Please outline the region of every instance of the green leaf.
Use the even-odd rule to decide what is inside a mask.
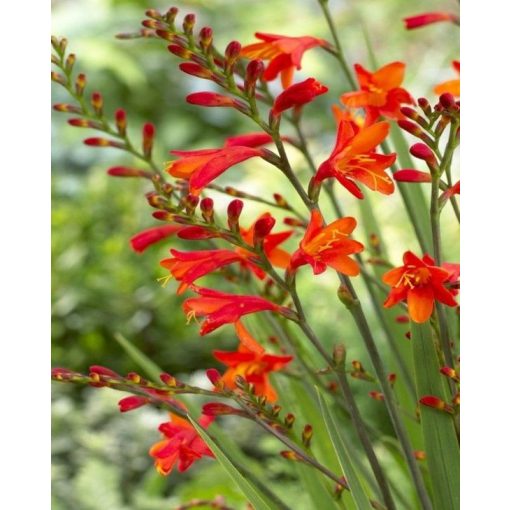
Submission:
[[[147,376],[155,381],[159,381],[160,374],[164,372],[160,367],[149,358],[132,343],[128,340],[120,333],[116,333],[114,336],[115,339],[138,366],[145,372]]]
[[[354,467],[341,433],[341,429],[337,426],[331,415],[327,406],[317,387],[316,387],[323,418],[325,423],[333,446],[338,459],[341,465],[348,483],[354,501],[358,510],[366,510],[371,508],[370,499],[363,486]]]
[[[222,448],[209,436],[205,429],[201,426],[188,415],[190,421],[198,433],[213,452],[217,460],[225,470],[235,484],[236,484],[256,510],[280,510],[283,508],[281,504],[276,504],[271,501],[251,483],[246,478],[234,465]]]
[[[460,476],[460,455],[458,441],[452,417],[448,414],[422,405],[421,410],[421,424],[424,441],[426,457],[432,485],[432,493],[435,510],[457,510],[460,506],[459,482]],[[443,379],[439,371],[440,367],[432,335],[430,323],[421,324],[411,323],[411,329],[418,396],[434,395],[448,402]]]

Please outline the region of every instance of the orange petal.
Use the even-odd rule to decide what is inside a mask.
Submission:
[[[345,255],[339,255],[335,257],[328,257],[326,261],[327,265],[333,268],[337,271],[343,274],[350,276],[356,276],[360,273],[360,269],[358,263],[354,260]]]
[[[354,155],[369,152],[373,150],[388,136],[390,127],[389,122],[382,121],[371,125],[361,130],[353,139],[351,143],[352,149],[348,152]]]
[[[262,346],[258,344],[258,343],[251,335],[245,327],[239,320],[235,324],[235,330],[241,344],[245,346],[250,352],[257,354],[263,354],[264,350]]]
[[[422,287],[416,287],[408,291],[407,300],[410,318],[415,322],[420,323],[426,322],[430,317],[433,311],[434,305],[434,294],[431,286],[424,286]]]
[[[403,83],[405,68],[405,64],[401,62],[394,62],[384,66],[373,74],[372,78],[373,84],[386,91],[399,87]]]

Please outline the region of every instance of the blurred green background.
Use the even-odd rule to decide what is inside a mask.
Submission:
[[[140,256],[129,248],[129,237],[154,223],[142,193],[150,190],[145,182],[108,178],[104,172],[109,166],[132,163],[129,157],[114,150],[89,149],[80,142],[92,132],[67,126],[65,115],[54,113],[52,126],[53,146],[53,237],[53,324],[52,365],[86,372],[90,364],[102,364],[122,373],[138,369],[113,338],[118,331],[171,374],[203,380],[203,369],[216,365],[210,354],[211,348],[230,348],[236,344],[229,327],[207,338],[198,338],[196,325],[187,326],[172,282],[164,289],[155,280],[165,274],[158,262],[168,254],[168,242],[150,249]],[[142,123],[150,119],[157,127],[156,161],[162,163],[168,159],[168,150],[219,147],[226,136],[254,130],[252,126],[233,110],[196,108],[183,101],[188,92],[208,89],[209,84],[179,72],[178,59],[169,53],[161,40],[115,40],[115,33],[136,31],[147,7],[164,10],[171,5],[161,1],[121,0],[53,0],[53,34],[69,38],[69,50],[78,56],[77,68],[88,75],[88,92],[101,91],[109,114],[119,107],[127,108],[130,129],[136,139]],[[224,495],[234,508],[244,501],[212,461],[201,462],[186,474],[163,479],[153,470],[146,450],[158,439],[157,425],[166,419],[164,413],[146,408],[122,417],[117,410],[118,393],[54,385],[53,497],[55,510],[97,508],[98,501],[106,509],[169,509],[193,497]],[[455,77],[449,62],[458,57],[458,29],[444,23],[406,33],[401,18],[429,10],[456,10],[456,1],[400,0],[329,1],[349,63],[360,62],[370,69],[361,18],[381,64],[400,59],[408,64],[405,85],[414,96],[431,98],[433,85]],[[182,13],[197,12],[199,26],[213,26],[216,46],[222,50],[231,39],[250,44],[256,31],[331,38],[315,0],[285,1],[207,0],[177,2]],[[306,54],[299,77],[314,76],[329,87],[330,92],[305,109],[305,125],[315,160],[321,162],[330,152],[336,130],[329,108],[348,87],[333,58],[314,49]],[[303,269],[299,285],[312,323],[326,343],[338,342],[339,326],[352,358],[365,359],[347,314],[324,306],[336,294],[336,280],[329,271],[315,280]],[[371,196],[376,214],[385,230],[385,242],[395,264],[405,249],[418,250],[397,192],[392,197]],[[294,198],[279,175],[264,176],[269,170],[266,164],[257,162],[226,173],[220,181],[268,197],[280,191],[290,200]],[[268,438],[256,443],[244,424],[231,424],[245,449],[264,460],[268,473],[290,494],[297,491],[284,461],[269,455],[276,447]],[[448,209],[443,220],[446,260],[458,261],[458,226]],[[336,192],[346,214],[358,216],[358,203],[341,188]],[[383,420],[377,404],[362,396],[365,413],[374,420]],[[292,150],[289,155],[307,182],[306,163]],[[52,102],[68,102],[65,91],[54,85]],[[265,210],[246,203],[245,219]],[[229,202],[226,197],[212,194],[219,211]],[[363,386],[354,390],[365,396],[368,389]],[[361,227],[356,238],[366,240]]]

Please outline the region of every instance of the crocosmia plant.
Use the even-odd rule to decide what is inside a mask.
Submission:
[[[140,29],[134,26],[116,36],[116,52],[126,51],[146,92],[132,95],[129,86],[97,92],[93,72],[74,54],[73,39],[52,36],[52,78],[56,90],[55,119],[81,131],[86,148],[67,146],[91,166],[95,154],[102,156],[96,186],[111,186],[109,193],[61,218],[55,236],[79,223],[91,208],[102,208],[90,230],[110,229],[123,240],[101,281],[112,287],[121,264],[132,264],[115,299],[91,305],[98,315],[103,308],[105,330],[94,324],[81,348],[119,342],[115,357],[98,348],[93,362],[86,355],[62,356],[51,372],[54,382],[74,384],[74,399],[116,395],[125,428],[140,415],[153,424],[142,436],[126,436],[108,447],[112,459],[139,442],[144,452],[135,467],[124,461],[118,468],[117,503],[96,502],[100,508],[198,508],[276,510],[454,510],[459,508],[459,346],[460,268],[458,254],[460,186],[457,151],[460,141],[460,67],[457,48],[441,43],[441,33],[450,44],[459,23],[458,12],[422,12],[408,1],[400,18],[382,19],[384,38],[372,41],[371,17],[353,1],[347,8],[342,2],[319,0],[306,6],[306,24],[267,25],[273,2],[260,2],[261,17],[244,12],[244,32],[224,1],[204,8],[205,22],[185,6],[145,10]],[[423,66],[428,53],[414,60],[404,46],[418,44],[435,45],[437,59]],[[84,259],[80,262],[81,286],[76,296],[99,288]],[[157,319],[142,310],[153,299],[163,304],[155,309],[164,318],[155,335],[142,332]],[[111,330],[117,305],[135,302],[133,317]],[[130,221],[123,221],[113,210],[121,196],[130,208],[136,193],[143,208],[130,209]],[[157,103],[155,119],[130,117],[130,108]],[[79,297],[68,297],[55,306],[64,323]],[[144,478],[144,494],[159,495],[151,503],[134,497],[130,487]],[[128,282],[136,278],[147,291],[131,291]],[[144,322],[135,335],[128,329],[130,321]],[[306,2],[289,2],[285,9],[303,9]],[[150,67],[165,71],[152,80]],[[57,253],[57,276],[65,265]],[[65,439],[67,430],[58,428],[58,442]],[[87,433],[88,411],[80,421]]]

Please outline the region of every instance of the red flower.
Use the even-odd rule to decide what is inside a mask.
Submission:
[[[429,12],[421,14],[404,18],[405,28],[409,30],[417,28],[428,25],[434,23],[445,21],[449,21],[454,23],[459,24],[459,18],[455,14],[446,12]]]
[[[164,439],[152,446],[149,453],[155,460],[155,466],[159,473],[166,476],[171,472],[175,464],[178,462],[178,470],[182,472],[186,471],[194,462],[204,456],[214,457],[214,455],[198,434],[192,425],[186,420],[170,412],[171,421],[163,423],[159,427],[160,432],[164,435]],[[215,418],[208,416],[202,416],[199,420],[199,424],[206,429]]]
[[[390,125],[386,122],[379,122],[366,127],[360,128],[350,121],[341,121],[338,126],[337,138],[335,146],[328,159],[321,164],[314,179],[315,182],[320,182],[326,178],[333,177],[357,198],[362,199],[363,193],[354,181],[361,182],[371,189],[386,195],[393,193],[394,189],[394,183],[384,170],[392,165],[396,158],[396,154],[383,155],[375,153],[376,147],[387,137]]]
[[[415,104],[412,96],[404,89],[400,87],[404,78],[405,64],[400,62],[394,62],[384,66],[373,73],[368,71],[358,64],[354,65],[360,87],[359,91],[346,93],[341,96],[341,101],[347,106],[351,108],[365,108],[367,114],[367,118],[375,120],[381,115],[393,120],[397,120],[405,118],[400,111],[401,103],[410,104]]]
[[[236,389],[236,377],[241,376],[249,383],[253,384],[255,394],[261,396],[265,396],[269,402],[275,402],[278,398],[276,393],[269,380],[269,373],[283,369],[293,358],[292,356],[281,356],[269,354],[263,349],[240,322],[236,322],[236,332],[241,342],[236,352],[229,352],[214,350],[213,354],[215,358],[227,366],[228,368],[222,377],[222,381],[227,388]]]
[[[191,194],[197,195],[210,183],[229,168],[234,165],[253,157],[262,155],[262,151],[252,147],[233,146],[216,149],[207,149],[187,151],[171,151],[172,154],[182,157],[174,161],[170,162],[166,169],[174,177],[186,179],[189,181],[189,190]]]
[[[226,138],[225,142],[224,147],[240,146],[249,147],[258,147],[273,142],[272,136],[267,133],[263,132],[257,132],[253,133],[247,133],[242,135],[238,135]]]
[[[403,300],[407,300],[410,318],[415,322],[420,323],[426,322],[432,314],[435,300],[450,306],[458,306],[453,295],[443,284],[450,278],[450,271],[440,267],[434,266],[435,262],[430,256],[426,255],[421,259],[408,250],[403,257],[404,265],[393,269],[384,274],[382,278],[383,282],[393,287],[384,303],[384,307],[391,307]]]
[[[176,294],[181,294],[196,280],[221,267],[242,260],[241,256],[232,251],[224,249],[210,250],[187,252],[182,252],[177,250],[171,249],[172,258],[164,259],[159,263],[171,272],[168,278],[172,277],[181,282]]]
[[[292,256],[290,266],[291,270],[306,264],[311,264],[314,274],[321,274],[329,266],[337,271],[350,276],[357,276],[360,271],[358,264],[348,256],[363,251],[363,244],[348,238],[356,226],[356,220],[352,217],[346,217],[337,220],[326,226],[320,212],[314,208],[311,214],[311,219],[299,248]]]
[[[266,69],[263,76],[264,80],[272,81],[281,73],[281,81],[283,88],[287,88],[291,85],[294,72],[295,69],[301,69],[301,60],[304,52],[317,46],[327,46],[327,41],[309,36],[299,37],[292,37],[273,34],[261,33],[256,33],[255,36],[264,42],[251,44],[242,48],[241,55],[253,59],[270,60],[269,64]]]
[[[181,225],[165,225],[150,228],[140,232],[131,238],[130,241],[133,250],[140,253],[146,250],[150,246],[180,231],[184,227]]]
[[[236,295],[225,293],[211,289],[197,287],[193,286],[192,289],[200,295],[200,297],[186,299],[183,304],[183,308],[188,317],[188,321],[196,317],[205,317],[200,330],[200,335],[208,334],[226,323],[233,323],[237,321],[244,315],[261,311],[270,311],[282,313],[287,309],[257,296]]]
[[[460,97],[460,78],[452,79],[437,85],[434,89],[434,94],[441,95],[445,93],[449,93],[456,97]],[[453,61],[452,65],[455,71],[460,75],[460,61]]]
[[[398,171],[393,174],[393,178],[397,181],[401,182],[420,183],[429,183],[433,181],[429,172],[425,172],[412,169],[403,169]]]
[[[326,93],[329,89],[313,78],[308,78],[307,80],[293,85],[288,88],[276,97],[271,112],[274,117],[280,116],[283,111],[293,107],[300,107],[307,103],[311,102],[316,96]]]

